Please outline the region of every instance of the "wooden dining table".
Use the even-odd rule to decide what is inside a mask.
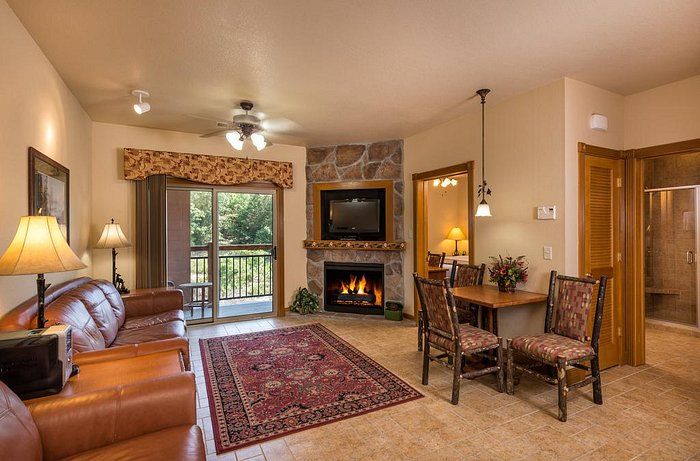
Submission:
[[[546,294],[517,290],[511,293],[499,291],[498,287],[489,285],[473,285],[475,286],[455,287],[451,289],[455,299],[459,299],[463,301],[477,305],[480,309],[477,318],[479,323],[479,327],[483,329],[482,311],[486,308],[486,324],[488,330],[497,335],[498,333],[498,320],[497,311],[502,308],[522,306],[535,303],[546,302],[548,295]]]

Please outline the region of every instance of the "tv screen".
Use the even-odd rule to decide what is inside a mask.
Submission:
[[[380,231],[380,199],[352,199],[350,200],[330,200],[330,215],[329,223],[330,231],[336,233],[346,233],[350,234],[363,233],[375,233]]]

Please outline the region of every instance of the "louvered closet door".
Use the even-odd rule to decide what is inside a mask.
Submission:
[[[622,314],[622,275],[621,266],[622,256],[620,242],[620,219],[623,165],[622,160],[585,155],[584,160],[584,273],[589,274],[597,279],[604,275],[608,277],[608,281],[599,344],[600,363],[602,369],[620,364]],[[592,328],[595,304],[594,303],[589,324]],[[597,288],[594,293],[594,300],[597,299]]]

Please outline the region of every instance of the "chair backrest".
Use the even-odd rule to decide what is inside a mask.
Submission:
[[[435,267],[440,267],[443,265],[445,257],[445,251],[440,254],[428,252],[427,261],[428,266]]]
[[[39,433],[35,423],[28,409],[15,393],[7,387],[4,383],[0,382],[0,458],[7,460],[17,460],[38,461],[42,460],[42,445]]]
[[[599,284],[591,342],[596,352],[603,312],[607,278],[602,276],[599,282],[592,278],[582,278],[557,275],[557,271],[552,271],[550,278],[550,283],[545,324],[545,331],[568,337],[580,341],[588,341],[587,333],[590,310],[592,305],[594,287]]]
[[[474,265],[453,261],[450,282],[451,287],[458,287],[478,285],[482,285],[486,266],[482,263],[481,265]]]
[[[424,278],[414,272],[414,278],[419,297],[422,307],[422,311],[427,330],[445,338],[453,341],[459,333],[458,321],[453,297],[448,287],[447,280],[437,280]]]

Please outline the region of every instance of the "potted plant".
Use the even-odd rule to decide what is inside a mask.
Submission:
[[[312,293],[305,287],[299,287],[295,292],[293,301],[290,310],[303,315],[316,312],[319,308],[319,298],[316,294]]]
[[[403,306],[400,302],[392,301],[387,301],[385,305],[384,312],[385,318],[389,320],[397,321],[401,321],[403,318]]]
[[[498,258],[492,256],[490,258],[492,262],[489,268],[490,281],[497,283],[499,290],[503,292],[514,292],[518,282],[526,282],[528,277],[528,268],[525,256],[511,257],[512,256],[503,257],[499,254]]]

